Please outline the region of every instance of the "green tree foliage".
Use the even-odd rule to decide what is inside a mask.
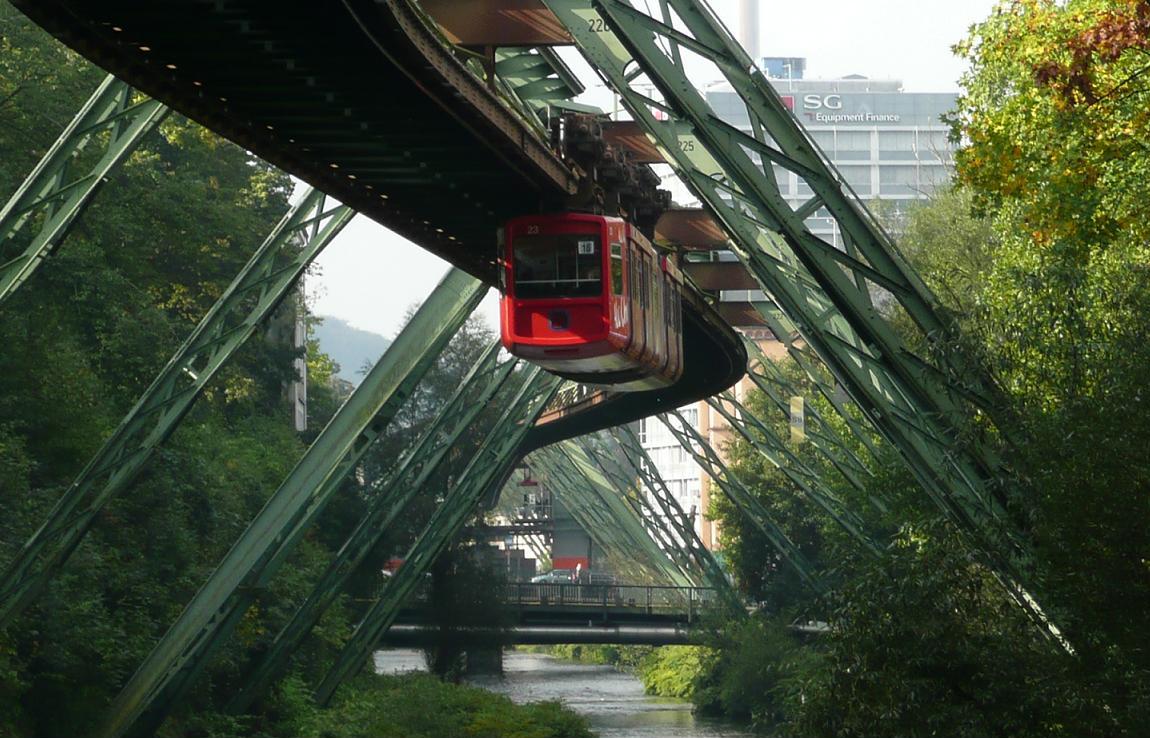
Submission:
[[[1005,1],[957,47],[971,64],[952,124],[964,145],[958,156],[958,186],[911,214],[901,241],[903,251],[962,323],[971,347],[999,379],[1017,443],[1004,451],[1029,512],[1037,594],[1076,650],[1070,656],[1040,638],[954,531],[941,522],[893,455],[871,460],[870,490],[881,496],[890,513],[868,518],[868,526],[889,548],[879,560],[842,556],[842,546],[809,547],[809,555],[836,573],[832,596],[803,610],[831,623],[831,633],[810,647],[824,653],[792,676],[803,698],[783,705],[790,731],[800,736],[1140,735],[1150,711],[1145,623],[1150,587],[1145,552],[1150,545],[1149,413],[1150,351],[1145,318],[1150,307],[1144,205],[1147,200],[1147,55],[1150,51],[1150,4],[1142,0]],[[781,498],[791,492],[779,475],[735,445],[735,464],[765,501],[785,511]],[[758,587],[764,555],[743,555],[751,539],[720,505],[739,579]],[[829,536],[826,520],[813,527],[785,523],[802,546],[804,528]],[[769,704],[770,678],[747,677],[761,686],[762,703]],[[823,466],[832,488],[846,490]]]
[[[839,737],[990,736],[1115,735],[1116,722],[1087,684],[1072,678],[1070,660],[1050,648],[1003,590],[945,526],[939,525],[901,532],[888,556],[870,566],[834,594],[829,609],[830,633],[818,643],[824,654],[816,669],[797,674],[790,686],[803,700],[788,705],[794,733],[801,736]]]
[[[129,159],[102,190],[55,255],[0,311],[0,482],[4,519],[0,526],[0,559],[7,563],[77,473],[284,212],[291,183],[287,177],[182,118],[172,116]],[[107,704],[302,451],[282,396],[284,383],[292,377],[292,348],[257,338],[223,371],[135,485],[103,511],[94,530],[34,608],[0,637],[0,732],[6,735],[69,736],[90,734]],[[103,73],[77,58],[4,3],[0,10],[0,198],[11,193],[102,78]],[[212,671],[217,689],[233,678],[264,613],[278,611],[318,560],[310,542],[298,556],[297,578],[277,582]],[[218,699],[210,680],[191,700],[194,710],[210,706]]]
[[[1145,318],[1150,308],[1150,265],[1145,214],[1149,179],[1147,54],[1150,47],[1150,5],[1143,0],[1081,0],[1064,3],[1023,1],[1003,6],[959,48],[971,63],[955,126],[971,143],[958,156],[960,178],[993,221],[997,242],[983,288],[978,293],[989,355],[1015,403],[1029,441],[1015,461],[1026,475],[1039,517],[1035,533],[1047,591],[1083,657],[1101,665],[1112,647],[1147,669],[1150,657],[1144,646],[1144,614],[1150,606],[1150,582],[1145,555],[1150,539],[1150,468],[1145,450],[1150,433],[1150,339]]]

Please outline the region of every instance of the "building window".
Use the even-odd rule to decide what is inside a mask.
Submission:
[[[647,441],[647,418],[643,418],[638,421],[638,436],[640,444],[645,444]]]
[[[838,168],[847,184],[859,195],[870,195],[872,190],[871,181],[871,168],[868,166],[842,166]]]
[[[919,193],[918,169],[916,166],[885,166],[880,168],[880,187],[883,195],[914,195]]]
[[[790,171],[778,165],[773,165],[773,170],[776,182],[782,195],[789,195],[790,191]]]
[[[944,131],[918,131],[918,146],[920,158],[924,160],[949,160],[953,151],[953,146],[949,140],[949,134]]]
[[[813,140],[822,150],[827,156],[833,159],[835,151],[835,137],[833,131],[811,131],[810,133]]]

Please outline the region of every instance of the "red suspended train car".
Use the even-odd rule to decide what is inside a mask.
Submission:
[[[501,339],[508,351],[562,377],[628,391],[665,388],[678,380],[683,370],[681,297],[683,277],[673,261],[657,251],[639,231],[620,218],[577,213],[518,217],[508,222],[502,232]]]

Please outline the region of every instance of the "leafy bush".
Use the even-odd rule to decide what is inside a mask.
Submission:
[[[401,676],[363,676],[345,687],[331,710],[315,711],[299,723],[299,738],[501,738],[591,738],[592,734],[581,717],[556,702],[517,705],[507,698],[475,687],[446,684],[429,675],[410,674]]]

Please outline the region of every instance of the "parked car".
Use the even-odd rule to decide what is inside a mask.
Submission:
[[[554,569],[554,570],[532,577],[530,581],[534,584],[567,584],[572,582],[573,571],[570,569]]]

